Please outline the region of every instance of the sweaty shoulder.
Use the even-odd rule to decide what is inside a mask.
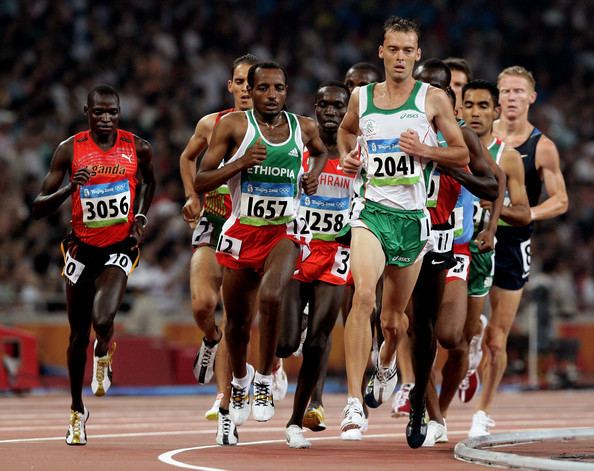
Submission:
[[[146,140],[138,136],[133,134],[137,153],[142,152],[144,152],[151,149],[151,144]]]
[[[454,118],[454,112],[450,101],[445,91],[439,88],[429,85],[426,97],[426,112],[428,120],[430,121],[437,115],[441,113],[447,112],[448,109],[451,110],[452,118]]]

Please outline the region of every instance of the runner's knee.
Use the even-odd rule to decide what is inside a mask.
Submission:
[[[87,351],[86,350],[89,344],[89,332],[81,332],[71,331],[69,339],[69,348],[72,349]]]
[[[376,295],[375,291],[375,287],[372,288],[368,287],[358,287],[355,291],[353,298],[352,305],[352,310],[360,315],[365,315],[365,317],[369,317],[373,313],[375,306],[375,299]]]
[[[500,327],[494,326],[487,326],[486,331],[486,339],[485,341],[488,348],[494,356],[498,356],[501,352],[505,351],[507,335],[504,329]]]
[[[192,295],[192,310],[195,320],[199,321],[203,319],[208,316],[213,314],[217,306],[218,302],[218,295],[214,293],[209,290],[200,290],[200,292]]]
[[[406,335],[408,328],[408,322],[405,313],[392,313],[392,314],[382,311],[381,318],[381,325],[384,336],[398,337],[402,335]]]

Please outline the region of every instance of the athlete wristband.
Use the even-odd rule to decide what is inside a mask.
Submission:
[[[145,215],[141,213],[137,213],[134,217],[135,221],[138,218],[142,218],[144,221],[145,222],[141,224],[142,229],[145,229],[148,224],[148,219]]]

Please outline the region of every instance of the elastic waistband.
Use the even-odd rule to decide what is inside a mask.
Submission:
[[[425,214],[422,209],[414,210],[407,210],[392,208],[386,206],[369,200],[365,200],[365,208],[372,211],[377,212],[381,212],[387,214],[396,215],[402,217],[415,217],[424,216]]]

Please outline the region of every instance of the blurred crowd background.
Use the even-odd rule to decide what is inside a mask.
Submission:
[[[190,317],[188,279],[191,232],[180,217],[184,198],[178,167],[179,156],[200,116],[232,105],[226,87],[232,59],[249,51],[264,59],[275,59],[288,68],[289,110],[313,117],[313,95],[319,83],[331,79],[342,80],[348,67],[358,61],[376,62],[383,21],[391,14],[414,18],[422,25],[422,58],[455,56],[467,58],[477,78],[495,80],[499,71],[508,65],[522,64],[536,75],[538,99],[531,112],[531,121],[552,138],[558,146],[570,200],[569,212],[558,219],[538,224],[533,241],[532,284],[548,286],[551,315],[562,318],[589,317],[594,322],[593,233],[594,217],[594,38],[594,3],[584,0],[520,0],[434,0],[416,1],[322,0],[307,3],[298,0],[216,1],[122,0],[98,4],[87,0],[2,0],[0,8],[0,314],[30,311],[42,313],[63,310],[59,243],[69,229],[69,208],[66,204],[52,217],[33,222],[30,210],[57,143],[87,126],[82,111],[88,89],[101,82],[115,86],[121,94],[121,126],[153,143],[158,186],[150,216],[149,232],[139,268],[130,281],[130,290],[157,300],[143,306],[156,316],[180,314]],[[139,294],[131,302],[141,303]]]

